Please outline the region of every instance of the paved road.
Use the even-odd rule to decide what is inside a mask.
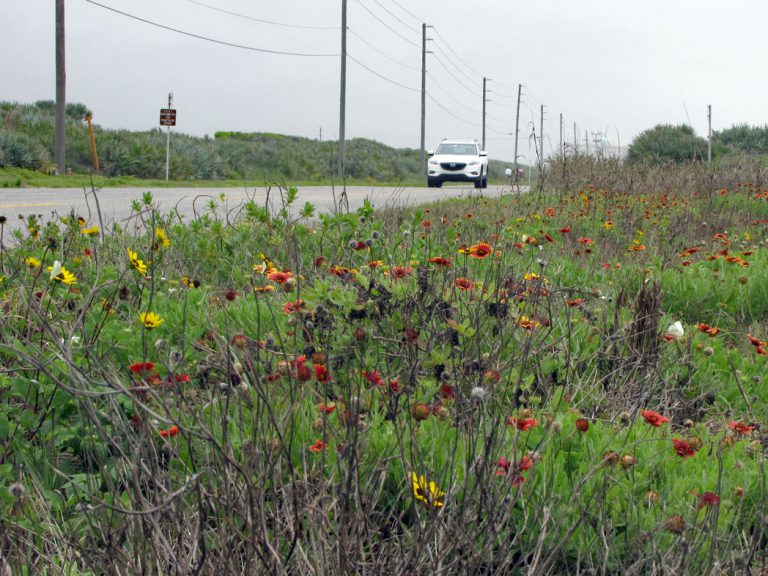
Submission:
[[[6,231],[20,225],[20,215],[25,217],[31,214],[40,215],[44,222],[66,215],[73,211],[87,219],[90,224],[98,224],[96,199],[101,210],[104,226],[109,227],[114,221],[123,225],[129,222],[132,213],[131,206],[133,201],[140,200],[145,192],[151,191],[155,203],[163,213],[175,209],[187,221],[209,210],[210,201],[215,201],[217,213],[235,215],[248,200],[252,199],[259,205],[264,205],[268,197],[266,188],[159,188],[152,190],[148,188],[106,188],[97,190],[96,197],[82,189],[40,188],[10,189],[0,189],[0,214],[7,217]],[[400,188],[369,186],[350,186],[346,188],[349,210],[356,210],[368,198],[375,207],[412,205],[424,202],[452,198],[477,197],[481,191],[462,185],[447,185],[440,189],[420,188]],[[330,212],[334,210],[334,193],[338,203],[343,188],[309,186],[301,187],[293,209],[298,210],[307,202],[311,202],[319,212]],[[512,192],[509,186],[490,186],[481,193],[489,198]],[[272,209],[280,207],[279,190],[272,188],[268,198]]]

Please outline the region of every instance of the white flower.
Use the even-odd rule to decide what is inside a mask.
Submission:
[[[667,334],[671,335],[675,340],[681,339],[684,335],[684,329],[680,321],[676,321],[667,328]]]
[[[56,260],[53,265],[51,269],[51,271],[50,280],[54,280],[59,274],[61,274],[62,269],[62,265],[60,261]]]
[[[471,389],[470,397],[472,401],[482,402],[485,398],[486,392],[483,387],[475,387]]]

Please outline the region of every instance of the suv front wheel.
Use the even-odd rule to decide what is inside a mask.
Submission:
[[[442,186],[442,180],[438,177],[439,178],[432,177],[428,177],[428,181],[427,183],[429,188],[441,188]]]

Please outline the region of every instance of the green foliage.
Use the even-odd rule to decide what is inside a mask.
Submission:
[[[635,137],[628,150],[628,161],[633,162],[643,161],[653,163],[662,163],[667,162],[680,163],[703,160],[707,158],[707,141],[700,137],[696,136],[692,128],[686,125],[680,125],[676,126],[665,124],[646,130]]]
[[[177,180],[253,180],[277,182],[296,181],[329,182],[337,175],[338,143],[333,141],[319,141],[307,138],[269,133],[216,132],[214,138],[190,136],[173,131],[170,174]],[[53,156],[55,105],[52,101],[38,101],[34,105],[0,102],[0,167],[18,167],[50,171]],[[159,128],[144,132],[104,129],[94,123],[95,139],[103,176],[163,179],[165,168],[166,133]],[[422,182],[425,177],[419,168],[420,156],[416,149],[396,149],[371,140],[356,138],[347,141],[346,174],[350,180],[395,183]],[[67,104],[67,163],[75,173],[92,172],[92,163],[89,138],[83,119],[89,111],[84,104]],[[505,163],[489,161],[489,175],[491,179],[502,179]]]
[[[761,126],[750,126],[746,124],[734,125],[730,128],[715,132],[714,137],[714,141],[725,147],[728,151],[741,152],[749,154],[768,154],[768,125]]]

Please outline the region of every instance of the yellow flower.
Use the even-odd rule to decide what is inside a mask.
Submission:
[[[75,275],[62,266],[60,262],[56,261],[53,266],[47,268],[51,273],[50,279],[53,281],[57,281],[66,285],[72,285],[76,283],[77,279]]]
[[[614,227],[614,223],[612,220],[608,220],[604,222],[603,227],[607,230],[609,230],[613,228]]]
[[[166,248],[170,246],[170,241],[167,234],[164,230],[160,228],[156,228],[155,233],[155,239],[156,243],[159,248]]]
[[[142,275],[146,275],[147,271],[147,265],[143,261],[139,259],[137,253],[128,248],[127,251],[130,262],[133,267]]]
[[[539,275],[534,272],[529,272],[524,275],[524,280],[529,281],[537,280],[537,279],[541,278]]]
[[[155,312],[140,312],[139,315],[139,319],[146,329],[153,329],[157,327],[165,321]]]
[[[100,229],[97,225],[93,225],[93,226],[86,228],[82,228],[80,232],[84,235],[94,235],[99,233]]]
[[[411,475],[414,497],[428,507],[434,507],[438,508],[444,506],[444,492],[438,487],[434,481],[428,481],[424,475],[419,476],[413,471]]]
[[[25,262],[28,267],[33,269],[38,267],[41,265],[41,261],[34,257],[30,256],[25,259]]]

